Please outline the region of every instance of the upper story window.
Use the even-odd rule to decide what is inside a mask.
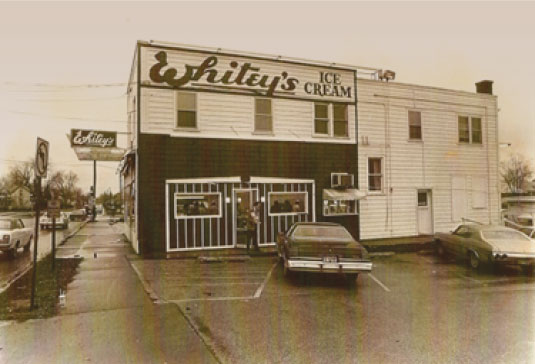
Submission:
[[[459,135],[458,140],[461,143],[482,144],[482,118],[478,117],[458,116],[458,131]]]
[[[348,109],[346,104],[333,104],[333,132],[334,136],[341,137],[348,137],[348,114],[347,109]]]
[[[368,158],[368,191],[382,191],[383,181],[382,162],[382,158],[372,157],[374,158]]]
[[[267,98],[255,98],[255,132],[273,132],[272,100]]]
[[[349,135],[348,124],[348,109],[347,104],[333,104],[316,102],[314,105],[314,134],[319,135],[341,137],[346,137]]]
[[[422,140],[421,114],[421,112],[419,111],[408,111],[409,131],[409,139],[412,140]]]
[[[314,103],[314,110],[315,111],[314,118],[314,134],[320,134],[329,135],[329,105],[324,103]]]
[[[196,98],[196,94],[191,92],[186,92],[176,91],[176,113],[177,117],[176,121],[176,125],[178,128],[182,128],[197,129],[197,113]]]

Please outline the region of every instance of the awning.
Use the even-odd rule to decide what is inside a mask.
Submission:
[[[366,197],[366,193],[362,191],[355,189],[345,189],[341,190],[333,189],[323,189],[323,199],[328,200],[358,200],[362,199]]]

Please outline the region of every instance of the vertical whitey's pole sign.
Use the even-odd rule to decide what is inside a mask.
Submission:
[[[49,148],[49,142],[41,138],[37,138],[37,144],[35,162],[34,171],[35,175],[34,184],[35,220],[34,246],[33,257],[32,284],[30,310],[33,310],[35,306],[35,297],[37,253],[39,234],[39,225],[41,197],[41,179],[47,175]]]

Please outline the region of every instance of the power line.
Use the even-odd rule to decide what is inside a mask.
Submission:
[[[29,115],[43,117],[45,117],[53,119],[59,119],[72,120],[81,121],[102,122],[108,122],[127,123],[127,121],[125,120],[108,120],[102,119],[82,118],[78,117],[60,116],[42,114],[22,111],[10,110],[6,110],[7,112],[16,114]]]
[[[40,87],[63,88],[92,88],[115,87],[124,87],[128,84],[123,82],[119,83],[94,83],[84,84],[86,83],[80,84],[65,84],[43,83],[25,83],[5,81],[0,84],[7,86],[23,86]]]
[[[103,97],[89,98],[74,98],[70,99],[64,98],[40,99],[39,98],[33,99],[16,99],[16,101],[27,101],[44,102],[48,102],[67,101],[72,102],[85,101],[106,100],[112,100],[122,98],[127,96],[126,93],[118,96]]]

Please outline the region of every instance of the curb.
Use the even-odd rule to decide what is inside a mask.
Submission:
[[[88,221],[86,220],[85,220],[75,229],[68,235],[65,238],[65,235],[58,245],[59,246],[63,245],[66,241],[75,235],[86,225]]]
[[[362,244],[366,249],[370,253],[386,252],[407,253],[420,251],[425,250],[432,250],[436,244],[433,242],[427,242],[425,243],[409,243],[403,244],[381,245],[370,245]]]

